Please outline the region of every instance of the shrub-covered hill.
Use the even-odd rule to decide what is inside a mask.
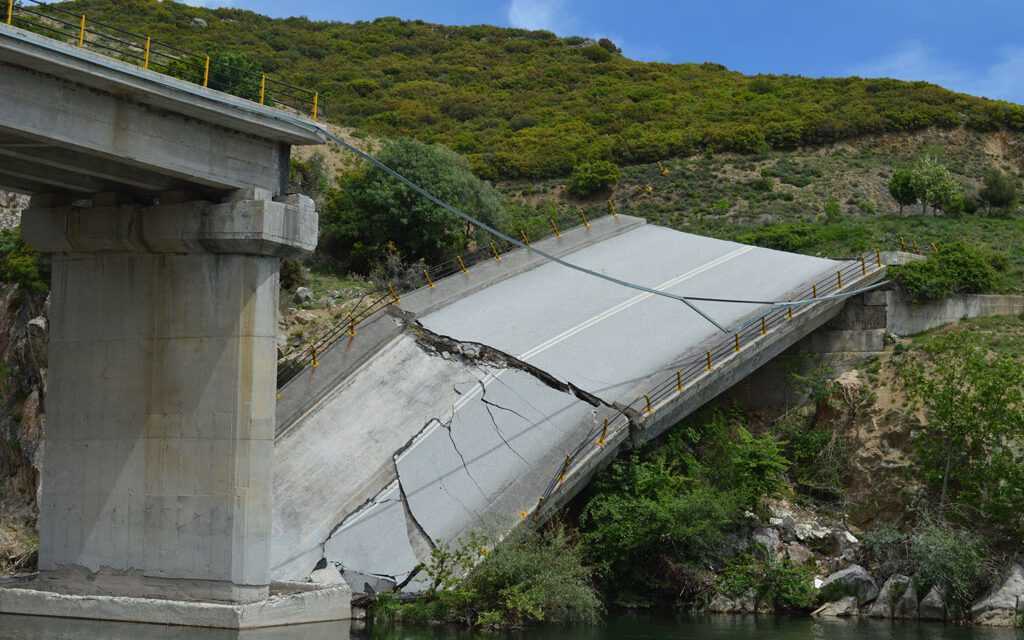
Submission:
[[[271,19],[252,12],[229,8],[211,9],[151,0],[81,0],[61,5],[102,22],[199,53],[232,52],[249,56],[264,70],[287,82],[320,90],[327,119],[389,138],[404,135],[441,143],[468,157],[477,173],[486,178],[535,178],[565,175],[582,160],[607,159],[625,165],[685,155],[705,148],[742,153],[829,143],[865,134],[963,126],[978,130],[1024,130],[1024,106],[958,94],[928,83],[852,78],[817,79],[789,76],[746,76],[715,64],[668,64],[637,62],[622,56],[611,41],[594,42],[580,38],[560,38],[551,33],[484,26],[453,27],[387,18],[355,23],[316,22],[303,18]]]

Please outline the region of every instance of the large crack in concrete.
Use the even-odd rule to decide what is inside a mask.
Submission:
[[[390,311],[413,337],[416,343],[427,355],[455,360],[473,369],[517,370],[527,374],[549,388],[569,395],[594,407],[605,407],[618,411],[629,412],[628,407],[604,399],[501,350],[476,341],[464,341],[429,330],[410,314],[396,309]],[[394,468],[395,480],[350,513],[334,526],[320,545],[326,559],[326,544],[349,524],[368,510],[395,500],[380,498],[394,489],[396,484],[406,524],[408,540],[414,555],[421,562],[403,578],[376,573],[366,574],[392,581],[396,591],[408,584],[422,571],[423,563],[438,546],[413,512],[399,472],[398,459],[436,426],[445,430],[464,471],[482,495],[487,495],[470,471],[465,457],[459,448],[452,429],[456,411],[454,402],[448,419],[435,416],[426,421],[403,445],[394,451],[391,457]],[[529,462],[515,449],[499,427],[493,409],[508,412],[529,423],[528,418],[521,413],[487,398],[487,382],[477,377],[474,382],[480,388],[480,400],[489,416],[494,430],[505,446],[527,466]],[[452,389],[456,396],[462,397],[464,393],[456,386]],[[450,495],[446,487],[441,488]]]

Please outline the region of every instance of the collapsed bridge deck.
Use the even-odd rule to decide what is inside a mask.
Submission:
[[[395,337],[315,403],[279,438],[275,448],[273,571],[278,579],[306,575],[321,558],[339,563],[357,590],[365,582],[404,583],[438,540],[451,541],[476,529],[499,537],[537,509],[540,497],[551,497],[552,478],[569,471],[567,456],[607,418],[616,418],[649,388],[724,336],[684,303],[620,286],[547,262],[498,281],[415,318],[395,311],[387,321],[401,325]],[[764,300],[787,299],[804,285],[836,273],[841,263],[691,235],[651,225],[641,225],[567,254],[567,261],[660,290],[682,295]],[[759,344],[732,354],[754,366],[827,320],[843,303],[831,300],[804,308],[787,330],[766,332]],[[765,305],[699,301],[696,306],[726,328],[734,328],[764,312]],[[727,387],[700,382],[704,391],[682,411],[668,401],[665,413],[675,420]],[[555,483],[563,501],[593,469],[592,463],[571,482]],[[607,459],[624,438],[610,435],[608,446],[587,455],[593,460]],[[648,437],[670,426],[632,409],[637,421],[657,424]],[[868,279],[867,270],[837,287],[845,288]],[[741,368],[734,368],[724,384],[731,384]],[[709,380],[720,374],[712,366]]]

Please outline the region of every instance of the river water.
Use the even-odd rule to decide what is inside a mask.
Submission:
[[[543,627],[508,633],[471,632],[447,628],[394,627],[369,631],[353,629],[349,623],[308,625],[239,632],[49,618],[0,615],[0,640],[339,640],[745,640],[1024,640],[1024,631],[952,626],[932,623],[892,622],[869,620],[815,620],[808,618],[770,617],[675,617],[644,615],[611,615],[603,625],[595,627]]]

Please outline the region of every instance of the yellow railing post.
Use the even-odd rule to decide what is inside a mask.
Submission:
[[[434,288],[434,283],[430,276],[428,269],[424,269],[423,272],[424,275],[429,288]]]
[[[842,280],[841,272],[837,270],[837,288],[840,289],[843,287]]]
[[[457,259],[460,269],[463,273],[468,275],[468,271],[462,257],[457,255]]]
[[[676,373],[676,386],[677,392],[683,392],[683,386],[682,375],[681,371],[677,370]]]
[[[764,336],[767,334],[767,326],[766,317],[762,316],[760,321],[761,329],[761,335]]]
[[[260,86],[259,91],[259,104],[264,105],[265,101],[266,79],[266,74],[261,74]]]
[[[860,260],[861,264],[862,276],[867,274],[866,262],[865,258],[861,255]]]
[[[151,37],[147,35],[145,44],[144,53],[143,69],[148,71],[150,61],[151,43]]]
[[[316,121],[318,118],[318,92],[315,92],[313,97],[312,108],[312,112],[311,114],[312,120]]]
[[[645,400],[645,409],[643,413],[648,414],[652,413],[652,408],[650,396],[645,394],[644,396]]]
[[[80,26],[78,42],[78,47],[83,47],[85,42],[86,22],[86,15],[82,14],[80,18]]]
[[[792,306],[788,306],[787,309],[787,320],[792,320],[793,316],[793,313]]]
[[[816,299],[817,297],[817,288],[816,284],[812,284],[812,297]]]
[[[607,435],[609,423],[607,416],[604,419],[602,431],[596,443],[598,447],[604,447],[607,441]]]
[[[560,238],[560,230],[554,218],[549,218],[550,225],[556,237],[556,238]]]
[[[388,287],[394,302],[397,305],[400,301],[400,297],[393,285],[389,283]]]
[[[737,334],[734,334],[734,351],[738,353],[740,350],[740,336],[737,332]]]
[[[356,324],[354,320],[350,320],[348,330],[348,335],[351,339],[356,336]]]
[[[521,237],[525,245],[529,246],[530,245],[530,241],[525,231],[521,229],[520,232],[521,233]]]
[[[881,268],[882,264],[881,258],[880,255],[880,250],[876,248],[875,254],[876,260],[876,264],[878,268]]]
[[[492,239],[490,243],[491,250],[496,262],[501,262],[501,257],[495,244]]]
[[[707,352],[706,353],[706,370],[709,371],[712,369],[712,355],[710,351],[709,351]]]
[[[6,25],[12,25],[13,21],[14,4],[14,0],[8,0],[7,6]]]
[[[210,66],[210,57],[206,55],[205,59],[204,70],[203,82],[202,86],[205,88],[209,86]]]
[[[311,368],[318,368],[319,364],[317,351],[315,346],[310,346],[311,356]]]
[[[579,210],[579,214],[586,228],[590,230],[591,226],[587,217],[584,211],[581,207]]]

